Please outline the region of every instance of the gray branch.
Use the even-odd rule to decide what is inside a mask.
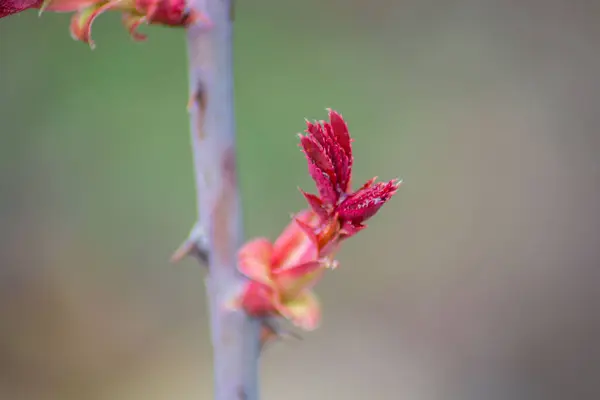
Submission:
[[[211,318],[211,329],[214,358],[215,400],[258,400],[258,364],[260,349],[259,340],[260,322],[247,316],[244,312],[227,310],[225,303],[238,288],[243,278],[238,274],[236,266],[236,253],[243,240],[241,207],[236,176],[235,132],[233,94],[232,46],[233,0],[190,0],[190,8],[204,12],[212,21],[213,25],[209,30],[197,25],[188,29],[188,40],[190,87],[193,98],[190,104],[192,144],[197,192],[198,221],[187,240],[172,258],[178,259],[187,254],[193,254],[208,261],[209,273],[207,280],[207,289]]]

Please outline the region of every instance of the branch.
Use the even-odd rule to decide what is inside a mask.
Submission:
[[[207,15],[212,21],[212,27],[207,30],[198,25],[188,29],[188,41],[190,84],[192,99],[190,110],[193,153],[197,193],[197,205],[199,218],[188,239],[172,258],[179,259],[188,252],[208,261],[207,293],[211,317],[211,330],[214,355],[215,400],[258,400],[259,321],[241,311],[233,311],[224,306],[226,302],[242,281],[236,267],[236,253],[243,240],[241,207],[236,176],[235,132],[233,97],[232,41],[233,11],[233,0],[190,0],[190,7]]]

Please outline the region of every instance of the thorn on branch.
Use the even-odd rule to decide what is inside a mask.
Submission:
[[[207,91],[204,83],[200,80],[199,80],[194,91],[191,95],[188,101],[187,108],[188,112],[192,112],[195,106],[197,109],[197,128],[196,133],[199,139],[203,139],[204,135],[204,121],[207,105],[208,100],[207,95]]]
[[[202,82],[198,82],[197,86],[194,91],[189,98],[187,106],[188,112],[192,111],[193,107],[197,105],[202,116],[206,110],[207,102],[207,95],[206,91],[205,86]]]
[[[201,224],[200,223],[196,223],[190,232],[188,237],[173,254],[170,259],[171,263],[177,263],[188,256],[193,256],[203,263],[208,265],[209,257],[209,251],[208,238]]]
[[[260,349],[262,353],[268,344],[273,343],[276,341],[283,340],[291,338],[298,340],[304,339],[298,334],[294,332],[281,327],[280,323],[276,319],[267,317],[261,321],[261,326]]]

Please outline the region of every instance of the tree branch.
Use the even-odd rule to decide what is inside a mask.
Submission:
[[[224,306],[226,302],[242,281],[236,267],[236,253],[243,240],[241,207],[236,176],[235,132],[233,97],[232,33],[233,19],[233,0],[189,0],[190,7],[207,15],[213,21],[210,29],[194,26],[188,29],[188,40],[190,88],[193,97],[190,109],[192,141],[197,193],[198,220],[187,241],[173,257],[180,258],[185,253],[195,254],[208,260],[209,270],[207,289],[211,318],[211,330],[214,355],[215,400],[258,400],[258,370],[260,321],[248,317],[243,311],[231,311]]]

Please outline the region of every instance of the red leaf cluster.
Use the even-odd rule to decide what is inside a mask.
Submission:
[[[97,17],[107,11],[120,11],[123,16],[123,23],[130,33],[134,40],[144,40],[146,36],[137,32],[138,27],[143,24],[158,24],[176,27],[186,27],[198,22],[203,22],[207,27],[211,25],[210,20],[202,13],[189,9],[185,0],[0,0],[0,18],[32,8],[58,12],[74,12],[70,27],[71,34],[74,39],[93,45],[91,34],[92,25]]]
[[[321,227],[317,233],[321,247],[325,247],[333,241],[345,239],[365,228],[364,222],[376,214],[381,207],[395,194],[400,184],[398,180],[376,183],[376,178],[369,180],[356,191],[352,191],[351,186],[353,161],[352,142],[347,125],[341,115],[333,110],[329,110],[329,121],[312,122],[307,121],[306,135],[300,135],[300,144],[308,162],[308,170],[315,183],[319,196],[302,191],[311,209],[321,218]]]

